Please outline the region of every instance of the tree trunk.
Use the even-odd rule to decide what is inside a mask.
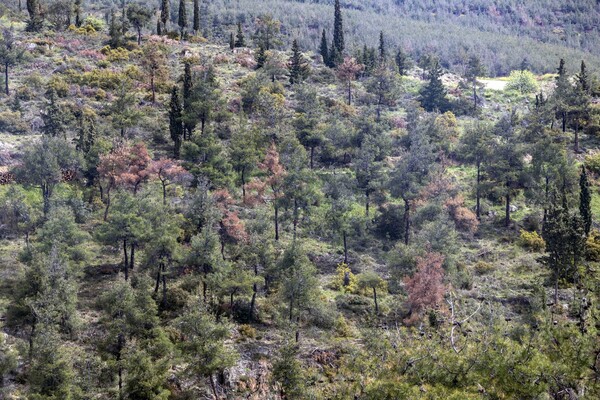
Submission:
[[[369,190],[366,190],[365,193],[366,200],[365,207],[366,216],[368,217],[369,216],[370,202],[370,194]]]
[[[347,235],[345,229],[343,232],[343,236],[344,254],[344,264],[348,265],[348,254],[347,239]]]
[[[156,280],[154,292],[155,294],[158,292],[160,285],[161,272],[162,268],[162,264],[159,264],[159,266],[156,277]]]
[[[410,204],[408,200],[409,199],[404,199],[405,208],[404,217],[404,241],[405,245],[409,245],[410,231]]]
[[[123,241],[124,262],[124,266],[125,280],[128,281],[129,275],[129,264],[127,248],[127,241],[125,238]]]
[[[8,63],[5,63],[5,92],[7,96],[10,94],[9,87],[9,67]]]
[[[137,28],[138,38],[138,45],[141,45],[141,27],[139,27]]]
[[[209,376],[209,379],[214,398],[217,400],[219,399],[217,392],[216,387],[213,376],[211,373]]]
[[[242,167],[241,172],[242,190],[242,195],[244,205],[246,201],[246,196],[245,183],[246,185],[245,178],[245,167]]]
[[[165,181],[161,181],[162,185],[163,199],[163,205],[166,206],[166,199],[167,195],[166,190],[166,183]]]
[[[110,194],[107,190],[106,197],[106,205],[103,218],[104,221],[108,221],[107,220],[109,209],[111,202]]]
[[[275,227],[275,240],[278,241],[279,239],[279,233],[278,214],[278,208],[279,207],[275,206],[275,215],[274,219]]]
[[[505,219],[505,226],[508,227],[510,226],[510,193],[507,192],[506,197]]]
[[[207,284],[205,279],[204,278],[202,283],[203,285],[203,300],[205,304],[207,300]]]
[[[167,303],[167,290],[166,277],[165,273],[164,268],[163,266],[162,281],[162,308],[165,309],[166,309]]]
[[[481,162],[477,162],[477,172],[476,193],[476,214],[477,220],[481,220],[480,193],[481,170]]]
[[[475,78],[473,86],[473,92],[474,108],[475,113],[477,110],[477,100],[476,83],[476,78]]]
[[[117,340],[117,352],[116,359],[118,366],[118,381],[119,395],[119,399],[123,399],[123,376],[122,378],[123,373],[123,369],[121,361],[122,354],[122,350],[124,346],[124,340],[125,342],[124,334],[120,333]]]
[[[352,95],[351,86],[351,82],[349,79],[348,84],[348,105],[351,105],[352,101]]]
[[[43,202],[43,211],[44,217],[46,217],[50,210],[50,190],[48,185],[44,184],[43,186],[42,184]]]
[[[256,298],[258,290],[258,286],[256,282],[254,282],[253,285],[253,293],[250,304],[250,317],[253,321],[254,317],[255,307]],[[255,277],[258,276],[258,269],[256,264],[255,263],[254,268]]]
[[[579,145],[579,123],[576,123],[575,131],[574,134],[575,134],[574,141],[574,151],[575,153],[579,153],[580,152]]]
[[[558,303],[558,286],[559,276],[558,271],[555,271],[555,275],[554,290],[554,306],[557,307]]]
[[[289,311],[289,321],[291,322],[293,318],[293,304],[294,298],[293,294],[290,298]]]
[[[310,168],[311,170],[314,169],[314,154],[315,148],[313,145],[310,149]]]
[[[566,131],[566,112],[563,111],[562,114],[562,132],[565,133]]]
[[[155,79],[154,74],[152,74],[151,79],[152,100],[152,103],[155,104],[156,100],[156,96]]]
[[[373,294],[375,306],[375,312],[377,316],[379,309],[378,311],[378,306],[377,295],[376,288],[374,285],[373,290]]]
[[[130,266],[130,270],[134,270],[135,250],[135,243],[132,243],[131,246]]]

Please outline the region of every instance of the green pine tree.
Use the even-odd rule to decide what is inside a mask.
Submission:
[[[580,90],[585,93],[588,93],[590,89],[589,77],[588,77],[586,65],[584,61],[582,59],[581,63],[580,72],[577,76],[577,84]]]
[[[184,65],[183,88],[183,109],[185,113],[191,109],[192,94],[193,84],[192,77],[191,66],[190,62],[185,62]],[[191,138],[192,132],[196,125],[188,121],[184,121],[184,132],[183,136],[184,140],[188,140]]]
[[[384,34],[382,30],[380,33],[379,42],[379,59],[382,64],[386,61],[387,55],[385,40]]]
[[[65,136],[67,127],[68,116],[67,113],[62,106],[57,103],[56,92],[52,87],[46,94],[49,102],[47,105],[46,109],[42,115],[42,120],[45,124],[42,128],[43,133],[52,137],[58,137]]]
[[[234,44],[236,48],[245,47],[246,45],[245,38],[241,22],[238,22],[237,26],[237,30],[236,39]]]
[[[290,83],[294,84],[302,82],[308,76],[309,70],[309,66],[301,52],[300,52],[297,40],[294,40],[292,46],[292,55],[290,58],[289,65]]]
[[[429,71],[429,81],[425,87],[421,91],[421,103],[424,109],[428,111],[436,111],[443,112],[448,109],[448,101],[446,97],[446,90],[442,82],[441,77],[443,72],[438,60],[435,60],[432,64]]]
[[[585,235],[589,235],[591,229],[592,223],[591,195],[589,183],[585,166],[581,166],[580,183],[579,181],[580,189],[580,200],[579,209],[581,217],[583,220]]]
[[[230,33],[229,42],[229,46],[232,51],[235,49],[235,40],[233,32]]]
[[[39,0],[27,0],[27,10],[29,15],[29,19],[27,27],[28,30],[34,32],[39,32],[43,28],[44,18],[42,10],[42,6]]]
[[[410,68],[408,55],[404,52],[402,48],[400,48],[397,53],[395,59],[396,65],[398,69],[399,74],[402,76],[406,76],[409,68],[409,66]]]
[[[258,69],[262,68],[265,64],[267,60],[266,52],[264,47],[262,43],[261,43],[255,55],[256,65],[256,69]]]

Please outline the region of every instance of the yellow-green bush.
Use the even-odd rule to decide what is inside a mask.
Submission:
[[[600,232],[597,230],[593,230],[590,234],[587,240],[586,245],[585,254],[587,260],[596,262],[600,261]]]
[[[523,247],[537,252],[539,251],[543,251],[545,247],[545,242],[541,236],[535,231],[531,232],[526,231],[521,229],[520,233],[519,244]]]
[[[91,71],[79,74],[73,72],[70,77],[73,82],[83,86],[88,86],[98,88],[105,90],[113,90],[119,87],[119,86],[124,79],[124,75],[120,72],[116,72],[109,70],[98,69]]]
[[[591,154],[585,157],[585,164],[588,169],[596,174],[600,174],[600,152],[596,152],[598,153]]]
[[[246,324],[243,324],[239,326],[238,330],[241,336],[245,338],[252,339],[256,338],[257,333],[255,328],[251,326]]]
[[[333,281],[332,286],[335,290],[341,291],[345,293],[355,293],[358,288],[358,280],[356,276],[351,271],[347,264],[342,263],[338,265],[336,270],[336,274]],[[344,285],[346,279],[347,281],[348,285]]]
[[[105,46],[99,51],[106,56],[108,61],[112,62],[123,61],[128,61],[130,53],[127,49],[121,47],[114,49],[109,46]]]
[[[61,76],[57,75],[52,75],[47,85],[48,89],[54,89],[54,90],[58,96],[63,98],[67,96],[69,92],[69,85]]]
[[[474,270],[477,275],[484,275],[490,273],[494,270],[494,268],[493,264],[483,261],[478,261],[474,266]]]
[[[29,127],[27,123],[23,120],[19,112],[14,112],[7,110],[0,113],[0,132],[6,132],[14,134],[23,134],[29,132]]]

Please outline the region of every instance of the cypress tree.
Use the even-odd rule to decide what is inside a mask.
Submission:
[[[185,111],[191,110],[191,102],[193,85],[191,69],[191,65],[189,62],[185,62],[184,66],[183,89],[183,107]],[[190,123],[184,123],[184,139],[190,139],[194,128],[194,125]]]
[[[167,29],[167,24],[169,20],[170,16],[170,5],[169,0],[162,0],[161,7],[160,21],[162,22],[162,28],[164,29],[164,33],[166,34],[168,30]]]
[[[185,30],[188,26],[187,15],[185,0],[180,0],[179,4],[178,23],[179,26],[181,31],[181,38],[183,39],[185,34]]]
[[[385,39],[383,31],[380,32],[379,43],[379,58],[382,63],[386,61],[387,56],[386,52]]]
[[[232,51],[233,51],[235,47],[235,42],[234,35],[231,31],[229,41],[229,46]]]
[[[323,28],[322,35],[320,46],[320,53],[323,59],[323,63],[327,66],[331,66],[329,60],[329,55],[330,57],[329,50],[326,36],[326,32]]]
[[[433,111],[437,110],[442,112],[446,110],[448,106],[448,101],[446,98],[446,90],[441,80],[442,70],[437,59],[432,64],[429,71],[429,82],[421,91],[421,105],[428,111]]]
[[[74,3],[75,22],[75,26],[80,27],[82,23],[82,19],[81,15],[82,7],[83,0],[75,0]]]
[[[195,33],[198,33],[200,29],[200,13],[199,0],[194,0],[193,7],[193,29]]]
[[[548,216],[542,234],[544,240],[546,244],[546,255],[539,260],[551,270],[554,282],[555,289],[554,300],[557,305],[558,297],[558,289],[559,279],[566,277],[566,270],[570,264],[569,233],[570,234],[568,212],[564,204],[559,204],[555,193],[554,198],[548,212]]]
[[[581,166],[580,183],[579,181],[580,189],[580,200],[579,209],[581,217],[583,221],[583,225],[586,237],[590,232],[592,224],[591,194],[590,187],[585,166]]]
[[[237,27],[237,31],[235,43],[235,47],[239,47],[238,48],[246,46],[245,39],[242,27],[241,22],[238,22]]]
[[[182,115],[183,111],[181,103],[179,97],[179,88],[175,85],[172,90],[171,95],[170,107],[169,114],[169,122],[170,136],[174,143],[174,158],[177,159],[180,157],[180,151],[184,129],[182,121]]]
[[[308,66],[300,50],[296,38],[292,45],[292,55],[290,59],[290,65],[289,69],[290,75],[290,83],[295,84],[303,81],[307,77],[308,73]]]
[[[334,23],[333,45],[339,54],[343,54],[345,47],[344,37],[343,30],[343,21],[341,11],[340,2],[339,0],[335,0]]]

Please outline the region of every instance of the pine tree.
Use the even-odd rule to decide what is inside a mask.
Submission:
[[[435,60],[429,70],[429,82],[421,91],[421,105],[428,111],[438,111],[443,112],[447,110],[448,106],[448,101],[446,97],[446,90],[442,82],[441,77],[443,72],[439,64],[439,61]]]
[[[193,29],[196,34],[199,32],[200,28],[200,13],[199,0],[194,0],[193,7]]]
[[[46,94],[49,102],[44,113],[42,114],[42,118],[44,125],[42,128],[42,132],[49,136],[54,137],[65,136],[67,125],[67,115],[65,110],[58,104],[56,99],[57,95],[55,90],[51,87]]]
[[[294,84],[302,82],[308,75],[309,71],[308,65],[299,49],[298,45],[297,40],[294,40],[292,46],[292,55],[289,62],[290,83]]]
[[[326,32],[323,28],[320,49],[320,53],[322,57],[323,61],[323,62],[326,66],[330,66],[330,62],[329,57],[330,55],[326,36]]]
[[[27,0],[27,10],[29,15],[29,19],[27,27],[28,30],[34,32],[39,32],[43,27],[44,18],[42,13],[41,8],[40,0]]]
[[[397,53],[395,59],[396,65],[398,69],[399,74],[402,76],[406,76],[409,68],[409,60],[408,55],[404,52],[402,48],[400,48]]]
[[[162,0],[161,5],[160,21],[162,22],[162,27],[164,31],[165,35],[168,31],[168,25],[167,25],[170,18],[170,1],[168,0]]]
[[[174,86],[172,90],[171,97],[169,115],[169,122],[170,136],[174,143],[174,158],[178,159],[180,155],[180,151],[184,130],[182,119],[182,115],[183,109],[179,97],[179,90],[177,86]]]
[[[379,43],[379,59],[380,63],[385,63],[387,56],[385,41],[385,39],[383,31],[380,32]]]
[[[178,20],[178,24],[180,28],[181,34],[181,38],[182,40],[185,36],[185,31],[188,25],[188,20],[186,8],[186,0],[180,0],[179,5]]]
[[[581,166],[580,183],[579,181],[580,189],[580,202],[579,207],[580,215],[583,221],[584,230],[587,237],[590,232],[592,224],[591,194],[590,187],[585,166]]]
[[[118,24],[116,15],[114,10],[111,10],[110,22],[109,29],[109,34],[110,38],[109,41],[109,45],[114,48],[122,47],[125,41],[123,32],[122,27]]]
[[[160,18],[157,18],[156,25],[156,33],[159,37],[160,36],[164,33],[162,31],[162,27],[161,23]]]
[[[82,23],[82,12],[83,0],[74,0],[74,10],[73,10],[75,14],[75,25],[76,27],[80,27]]]
[[[262,68],[265,64],[267,60],[266,52],[264,47],[262,43],[261,42],[255,56],[256,64],[256,69],[258,69]]]
[[[589,77],[588,77],[586,65],[584,61],[582,59],[581,63],[580,72],[577,76],[577,84],[580,90],[585,93],[588,93],[590,89]]]
[[[230,50],[232,50],[232,52],[235,48],[235,42],[234,35],[232,32],[230,33],[229,44]]]
[[[334,25],[333,42],[333,46],[341,56],[343,54],[345,47],[343,28],[343,22],[341,10],[340,1],[339,0],[335,0],[334,13]]]
[[[241,22],[238,22],[237,27],[237,31],[235,43],[235,47],[239,48],[242,47],[246,47],[245,38],[243,31]]]

